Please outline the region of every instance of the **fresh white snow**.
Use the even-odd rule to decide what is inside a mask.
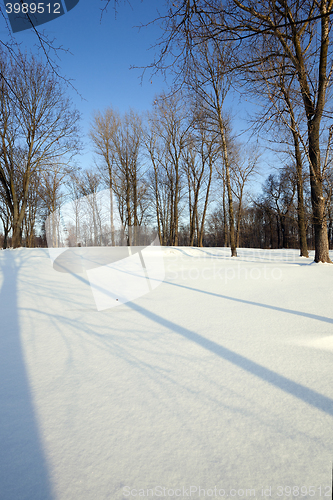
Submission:
[[[81,275],[54,271],[47,249],[21,249],[0,251],[0,500],[93,500],[137,498],[223,498],[262,498],[331,498],[331,464],[333,453],[333,265],[313,263],[313,259],[300,258],[296,250],[260,250],[240,249],[238,258],[231,259],[229,249],[163,248],[165,279],[159,286],[138,299],[98,312],[86,270]]]

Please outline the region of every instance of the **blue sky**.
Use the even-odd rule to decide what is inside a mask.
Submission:
[[[101,9],[106,3],[100,0],[80,0],[77,6],[64,15],[39,27],[52,39],[55,38],[55,45],[60,45],[69,52],[59,51],[59,71],[61,75],[71,80],[77,92],[69,87],[67,92],[82,115],[82,131],[84,135],[83,141],[85,148],[77,163],[85,168],[93,165],[94,158],[91,145],[87,136],[94,111],[102,111],[110,105],[122,112],[132,108],[140,112],[150,109],[155,96],[168,86],[161,76],[152,76],[148,69],[142,81],[142,69],[130,69],[131,66],[145,67],[152,62],[156,51],[153,47],[162,33],[161,28],[157,24],[139,29],[139,25],[149,23],[158,16],[157,7],[163,14],[164,0],[135,0],[121,2],[116,15],[111,1],[108,10],[101,19]],[[36,51],[37,38],[32,29],[13,34],[14,38],[24,48]],[[239,113],[245,112],[244,101],[241,107],[236,98],[232,115],[237,111],[234,127],[236,133],[247,127],[247,123],[239,118]],[[2,40],[6,33],[6,29],[1,29],[0,33]]]
[[[147,66],[154,58],[154,50],[149,50],[161,33],[159,26],[151,26],[140,30],[134,26],[147,23],[157,16],[157,0],[132,0],[132,6],[127,3],[120,5],[116,16],[113,7],[113,1],[101,20],[101,8],[105,3],[98,0],[80,0],[79,4],[65,15],[64,15],[39,27],[51,38],[56,38],[55,42],[71,52],[58,51],[60,59],[58,61],[60,74],[71,80],[77,92],[69,88],[68,93],[77,108],[82,114],[82,132],[87,134],[94,110],[102,110],[111,105],[123,112],[131,108],[141,112],[150,108],[156,94],[167,86],[162,77],[151,77],[148,73],[141,82],[142,70],[129,68],[133,66]],[[13,35],[22,48],[32,49],[36,53],[36,36],[32,30],[26,30]],[[87,138],[84,141],[87,151],[79,163],[86,168],[92,161],[91,146]],[[2,28],[0,32],[3,40],[6,31]],[[163,3],[159,2],[161,8]],[[82,100],[78,93],[82,95]]]

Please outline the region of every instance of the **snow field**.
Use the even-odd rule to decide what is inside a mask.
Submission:
[[[225,490],[225,498],[246,498],[246,490],[255,489],[255,498],[265,498],[262,488],[270,488],[271,498],[290,498],[288,486],[303,488],[302,498],[322,498],[328,493],[333,444],[332,429],[333,403],[332,365],[333,336],[332,291],[333,265],[313,264],[311,259],[298,258],[298,251],[271,251],[240,249],[238,259],[230,259],[230,249],[194,249],[184,248],[164,248],[165,281],[153,291],[133,301],[98,313],[86,274],[65,274],[54,271],[46,249],[24,249],[0,252],[1,287],[0,396],[0,500],[76,500],[140,498],[186,498],[191,491],[191,498],[220,497],[216,492]]]

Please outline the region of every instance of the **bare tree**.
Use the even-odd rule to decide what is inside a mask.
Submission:
[[[219,0],[183,0],[176,4],[171,2],[167,15],[163,17],[164,37],[161,41],[161,51],[154,67],[162,71],[169,64],[171,51],[177,62],[178,76],[186,74],[188,66],[187,60],[193,49],[210,41],[223,45],[227,42],[237,48],[237,60],[234,52],[232,62],[233,68],[239,71],[251,67],[253,71],[257,70],[265,59],[274,59],[277,54],[286,58],[288,71],[296,75],[297,87],[297,99],[302,105],[306,119],[312,208],[315,233],[315,262],[331,262],[329,256],[325,202],[323,187],[324,178],[321,159],[321,133],[323,129],[323,117],[328,114],[327,103],[327,94],[332,72],[330,41],[332,26],[329,18],[333,10],[332,0],[321,0],[317,2],[293,0],[265,0],[259,3],[254,0],[230,0],[222,4]],[[257,49],[259,45],[261,49],[261,54]]]
[[[101,175],[96,171],[87,169],[87,170],[81,172],[74,175],[74,181],[77,185],[78,193],[84,200],[85,223],[86,241],[88,238],[92,246],[101,246],[101,239],[103,231],[103,224],[101,211],[98,202],[98,197],[97,195],[101,185]],[[82,230],[80,234],[82,235]]]
[[[330,262],[328,243],[325,204],[323,193],[323,175],[321,159],[321,124],[326,105],[327,91],[331,75],[329,44],[331,28],[329,18],[333,5],[330,0],[323,0],[319,2],[288,0],[278,2],[267,0],[260,5],[251,0],[244,3],[237,0],[231,0],[237,11],[237,22],[243,26],[251,20],[250,32],[256,33],[257,40],[259,33],[268,50],[263,52],[264,57],[272,58],[276,49],[280,50],[286,59],[288,70],[296,75],[298,86],[297,100],[302,103],[307,123],[307,140],[308,144],[313,222],[315,230],[315,262]]]
[[[296,75],[289,69],[285,56],[276,53],[276,57],[263,59],[260,66],[253,71],[250,67],[247,73],[246,92],[251,91],[260,103],[261,112],[255,114],[252,120],[255,125],[254,132],[259,133],[264,132],[265,141],[275,145],[274,150],[285,152],[287,157],[292,157],[296,165],[297,181],[297,203],[299,246],[301,256],[308,257],[305,216],[304,195],[304,174],[303,163],[310,158],[306,141],[306,119],[303,107],[299,104]],[[261,53],[261,47],[256,49]]]
[[[22,235],[22,225],[25,215],[28,201],[30,184],[33,177],[42,168],[54,162],[68,162],[77,151],[78,141],[78,126],[79,115],[72,107],[55,75],[45,66],[34,58],[21,55],[20,65],[15,65],[14,61],[2,59],[0,63],[1,69],[11,80],[12,86],[15,90],[15,96],[11,91],[2,77],[0,84],[1,88],[0,101],[0,114],[2,125],[0,132],[1,149],[0,154],[0,178],[6,202],[12,217],[12,246],[17,247],[21,245]]]
[[[60,208],[62,202],[65,196],[65,192],[62,189],[64,182],[70,179],[73,172],[73,168],[65,168],[60,164],[51,164],[40,172],[38,191],[40,197],[43,203],[45,218]]]
[[[8,238],[11,228],[11,222],[12,220],[9,208],[7,203],[6,202],[6,198],[4,194],[3,188],[0,184],[0,219],[2,223],[4,234],[3,242],[2,245],[4,249],[6,249],[8,244]]]
[[[99,112],[95,113],[91,127],[90,133],[90,137],[94,145],[96,154],[101,157],[102,163],[100,166],[102,175],[105,181],[106,186],[110,189],[110,213],[111,237],[112,245],[115,245],[114,230],[114,218],[113,207],[115,184],[114,174],[115,162],[115,155],[114,138],[119,124],[120,116],[111,108],[107,108],[103,113]]]
[[[263,188],[264,194],[264,204],[265,208],[275,215],[277,223],[278,247],[289,248],[289,233],[288,228],[295,197],[296,187],[296,177],[295,173],[287,167],[280,171],[280,175],[269,175],[269,176]]]
[[[220,154],[220,145],[217,134],[208,130],[203,117],[197,114],[194,119],[192,132],[189,136],[186,146],[183,153],[184,161],[184,170],[186,175],[188,186],[188,197],[190,228],[189,239],[190,246],[194,246],[195,234],[197,237],[197,246],[203,246],[203,238],[205,223],[210,197],[215,162]],[[200,211],[200,204],[202,207]]]
[[[215,130],[219,135],[224,166],[224,178],[227,194],[228,204],[229,226],[231,253],[232,258],[237,256],[235,231],[234,222],[234,211],[231,184],[230,165],[227,136],[227,128],[230,120],[227,116],[225,108],[225,100],[229,90],[231,82],[229,76],[229,59],[230,55],[227,47],[214,42],[207,42],[198,46],[193,54],[193,58],[187,72],[186,83],[192,93],[196,94],[199,105],[205,114],[205,121],[209,130]]]
[[[182,170],[183,155],[189,136],[190,123],[189,114],[184,105],[184,98],[179,94],[167,97],[163,94],[155,99],[154,112],[149,116],[150,130],[146,143],[154,171],[154,178],[156,206],[159,219],[159,230],[163,232],[164,244],[178,246],[178,236],[180,213],[180,205],[182,186]]]
[[[333,9],[333,0],[320,0],[315,2],[311,0],[264,0],[260,2],[256,0],[228,0],[224,2],[217,0],[181,0],[177,2],[168,1],[168,10],[157,21],[163,26],[162,36],[158,43],[160,51],[151,66],[155,71],[166,71],[173,67],[176,81],[181,83],[186,80],[189,68],[193,61],[193,54],[200,47],[212,42],[222,48],[227,44],[233,47],[230,69],[240,73],[250,67],[254,71],[258,71],[264,60],[273,60],[277,55],[285,58],[289,73],[295,75],[297,83],[297,102],[301,103],[306,118],[307,132],[307,140],[313,220],[315,235],[315,262],[331,262],[329,255],[326,213],[326,204],[323,189],[324,176],[321,159],[322,143],[321,134],[325,126],[323,118],[328,117],[327,94],[331,80],[332,68],[332,51],[330,41],[332,30],[330,19]]]
[[[104,113],[96,113],[90,132],[90,136],[95,147],[95,152],[102,158],[101,170],[110,190],[111,204],[113,208],[113,193],[115,193],[123,226],[128,229],[128,245],[135,245],[136,231],[130,228],[138,227],[143,221],[142,210],[144,206],[143,198],[145,191],[142,179],[143,175],[140,159],[143,139],[141,116],[131,110],[122,116],[112,108],[107,108]],[[111,213],[111,225],[113,228],[113,213]]]
[[[166,221],[163,215],[163,198],[161,194],[162,187],[165,184],[161,182],[161,166],[163,163],[163,149],[158,139],[158,134],[156,133],[156,129],[154,121],[154,117],[148,114],[148,124],[145,128],[143,138],[145,148],[147,153],[147,157],[153,167],[148,174],[148,180],[150,180],[150,187],[151,195],[155,205],[155,210],[158,234],[159,241],[161,245],[165,242],[166,233],[165,229],[166,225]]]
[[[243,145],[235,145],[236,151],[236,158],[233,158],[231,164],[231,175],[232,181],[231,188],[234,196],[237,201],[236,232],[236,247],[240,246],[241,223],[243,215],[243,207],[246,184],[250,181],[257,172],[257,166],[260,154],[257,148],[253,147],[249,147],[245,149]],[[242,153],[240,153],[241,148],[246,150]]]

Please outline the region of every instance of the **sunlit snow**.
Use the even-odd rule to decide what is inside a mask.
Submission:
[[[291,498],[331,498],[331,464],[333,453],[333,265],[313,263],[313,259],[299,258],[297,250],[261,250],[239,249],[237,258],[231,258],[229,248],[163,248],[165,280],[134,301],[98,312],[86,270],[78,274],[56,272],[45,248],[0,251],[0,304],[1,310],[0,365],[0,500],[93,500],[136,498]]]

